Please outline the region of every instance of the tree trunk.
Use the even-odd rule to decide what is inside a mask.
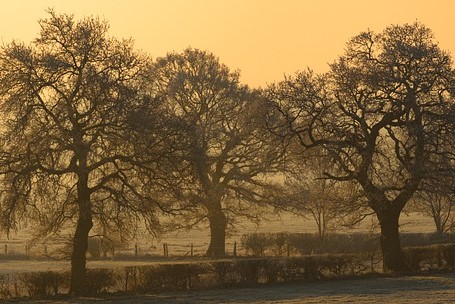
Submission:
[[[394,210],[396,209],[390,207],[377,213],[381,229],[381,234],[380,238],[381,246],[383,257],[383,267],[384,271],[398,272],[402,272],[407,270],[407,269],[401,247],[399,235],[399,219],[400,211]]]
[[[85,217],[80,216],[78,220],[76,229],[75,234],[73,240],[73,251],[71,257],[71,274],[70,293],[74,294],[78,296],[85,295],[87,294],[86,281],[86,254],[88,247],[88,236],[91,229],[93,225],[91,216],[83,216]]]
[[[77,224],[73,241],[73,251],[71,257],[71,272],[70,293],[71,293],[77,296],[86,295],[88,292],[86,284],[86,254],[88,247],[88,236],[90,231],[93,226],[92,217],[92,213],[90,197],[90,191],[88,185],[88,173],[84,162],[82,162],[81,170],[78,175],[77,189],[78,197],[77,199],[79,211]]]
[[[221,257],[225,257],[225,237],[227,224],[227,220],[224,214],[221,209],[214,212],[209,213],[210,231],[211,235],[209,247],[206,255],[209,257],[217,258]]]

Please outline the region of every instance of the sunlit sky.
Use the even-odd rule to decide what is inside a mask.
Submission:
[[[54,8],[56,12],[73,14],[78,18],[93,15],[97,15],[109,21],[111,35],[120,38],[134,38],[136,47],[156,57],[163,56],[170,51],[181,51],[189,46],[211,51],[232,69],[240,69],[242,82],[257,87],[283,79],[284,75],[309,67],[318,72],[328,71],[328,65],[341,55],[349,38],[367,29],[380,31],[390,24],[412,23],[418,20],[432,29],[441,48],[455,55],[455,0],[449,0],[299,0],[114,0],[5,0],[0,2],[0,38],[4,44],[14,39],[27,42],[38,36],[39,28],[37,20],[46,17],[46,8]]]

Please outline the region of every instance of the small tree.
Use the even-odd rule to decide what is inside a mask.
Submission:
[[[347,182],[341,183],[322,175],[326,172],[330,172],[330,160],[320,152],[313,156],[308,156],[303,159],[294,161],[291,165],[287,164],[286,180],[287,196],[283,207],[289,209],[298,214],[311,217],[317,225],[319,237],[322,238],[330,231],[334,231],[342,227],[353,227],[359,223],[367,214],[366,208],[367,206],[362,193],[356,184]]]
[[[440,234],[452,231],[455,227],[455,194],[454,192],[455,188],[451,178],[442,181],[440,177],[439,179],[428,180],[423,182],[419,190],[413,198],[413,205],[411,208],[421,214],[432,218],[435,224],[436,232]]]
[[[57,233],[63,228],[75,227],[72,245],[70,291],[78,296],[87,293],[86,278],[86,262],[87,240],[94,222],[116,224],[121,229],[125,229],[135,222],[139,213],[146,214],[145,218],[151,226],[156,223],[152,205],[138,199],[138,192],[134,188],[140,183],[134,169],[146,160],[138,155],[132,142],[136,135],[128,128],[128,113],[138,102],[138,89],[141,73],[148,59],[134,51],[130,40],[117,40],[107,36],[108,26],[106,22],[91,17],[78,21],[69,15],[59,15],[50,9],[48,18],[39,21],[41,28],[40,35],[29,45],[14,42],[3,47],[0,54],[0,109],[2,114],[0,175],[2,180],[1,199],[1,215],[2,227],[6,229],[14,228],[19,216],[37,220],[44,229],[44,233]]]

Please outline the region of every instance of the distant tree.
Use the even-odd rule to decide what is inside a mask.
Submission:
[[[452,231],[455,227],[455,186],[452,179],[447,180],[443,180],[439,179],[434,179],[423,181],[419,189],[413,198],[413,203],[411,207],[411,211],[416,211],[421,214],[432,218],[435,224],[436,232],[441,234]]]
[[[134,51],[131,40],[117,40],[107,36],[108,23],[91,17],[78,21],[71,15],[59,15],[50,9],[48,18],[39,21],[41,31],[38,37],[29,45],[13,42],[2,47],[0,55],[0,109],[2,114],[0,162],[1,190],[1,222],[4,229],[14,228],[21,217],[38,221],[45,229],[44,233],[58,233],[63,229],[75,227],[72,245],[70,291],[78,296],[86,293],[86,262],[87,238],[94,224],[107,227],[116,226],[118,230],[127,229],[138,220],[140,213],[151,229],[156,222],[153,204],[140,198],[135,187],[141,184],[134,170],[145,162],[151,162],[152,150],[149,149],[146,160],[132,143],[137,135],[128,128],[129,113],[139,102],[138,90],[141,74],[149,59]]]
[[[382,33],[364,32],[348,41],[345,55],[331,65],[331,71],[326,75],[317,76],[310,72],[303,72],[287,79],[271,89],[275,96],[277,108],[286,123],[275,127],[275,129],[287,127],[288,131],[304,148],[310,149],[316,146],[323,146],[330,156],[333,172],[326,172],[325,176],[336,181],[352,181],[357,183],[365,193],[369,205],[377,215],[381,230],[381,242],[385,270],[400,271],[406,268],[400,246],[398,219],[402,210],[419,188],[422,181],[438,170],[444,171],[438,158],[451,154],[440,143],[442,136],[448,137],[450,131],[442,132],[448,124],[453,124],[453,117],[446,115],[453,100],[454,77],[450,55],[441,50],[433,39],[433,33],[420,23],[389,26]]]
[[[367,205],[362,192],[356,184],[351,182],[339,182],[328,178],[322,174],[331,171],[330,159],[321,153],[315,155],[309,156],[299,160],[295,160],[292,164],[287,164],[288,169],[285,174],[286,178],[285,184],[287,191],[286,199],[282,207],[296,213],[305,216],[309,216],[313,219],[317,226],[320,238],[324,238],[327,233],[335,231],[340,228],[350,228],[354,227],[362,221],[368,213],[366,209]]]
[[[239,83],[239,74],[231,71],[212,54],[204,51],[189,48],[182,53],[171,53],[164,57],[157,59],[150,72],[150,94],[165,104],[174,117],[173,121],[181,131],[181,135],[170,140],[175,140],[174,145],[180,152],[176,161],[180,166],[169,175],[169,186],[174,188],[175,198],[187,206],[189,223],[195,224],[208,219],[210,230],[210,244],[206,254],[211,257],[225,256],[225,241],[227,225],[240,216],[257,216],[257,204],[265,204],[271,200],[275,182],[269,176],[279,170],[284,152],[279,144],[272,143],[270,134],[264,131],[263,120],[266,108],[260,96]]]

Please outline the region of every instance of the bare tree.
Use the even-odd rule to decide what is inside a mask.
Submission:
[[[87,239],[94,223],[117,226],[119,230],[126,229],[138,220],[138,214],[142,213],[151,228],[156,222],[151,202],[142,200],[134,187],[141,183],[134,171],[139,164],[148,161],[137,151],[132,142],[136,136],[128,127],[128,113],[138,102],[141,73],[146,65],[147,58],[134,51],[131,40],[117,40],[107,36],[108,25],[105,21],[90,17],[77,21],[70,15],[60,15],[50,9],[48,18],[39,21],[41,31],[38,37],[29,45],[13,42],[3,47],[0,54],[0,107],[3,119],[1,129],[1,150],[0,173],[2,181],[1,198],[1,217],[3,229],[13,229],[21,216],[35,219],[45,227],[45,233],[57,233],[64,228],[75,227],[71,260],[71,277],[70,292],[79,295],[86,293],[86,261]],[[148,158],[154,154],[149,150]]]
[[[286,179],[285,183],[287,191],[285,202],[282,202],[282,207],[298,214],[311,217],[317,225],[319,237],[322,238],[330,231],[335,231],[340,228],[353,228],[363,220],[368,213],[366,209],[367,205],[364,199],[363,193],[355,183],[349,182],[340,182],[328,178],[322,174],[331,171],[332,166],[329,159],[321,153],[317,153],[316,155],[303,157],[287,164]]]
[[[150,93],[166,104],[183,133],[174,144],[180,152],[178,170],[169,175],[177,198],[194,212],[187,213],[193,225],[208,219],[211,237],[207,255],[213,257],[224,256],[226,230],[228,223],[232,223],[238,216],[256,216],[257,204],[264,204],[272,199],[274,183],[268,176],[278,171],[284,151],[279,144],[271,143],[271,136],[264,131],[263,120],[266,108],[260,96],[239,83],[239,74],[231,71],[212,54],[195,49],[186,49],[182,54],[171,53],[162,58],[158,58],[150,73]]]
[[[452,179],[447,180],[438,179],[424,180],[413,198],[412,203],[411,210],[418,212],[421,214],[432,218],[435,224],[436,232],[440,234],[452,231],[455,227],[455,192],[454,194],[455,187]]]
[[[419,23],[390,26],[379,34],[368,31],[352,38],[347,45],[346,53],[333,63],[329,74],[320,76],[307,72],[300,73],[271,88],[275,92],[276,99],[286,124],[275,128],[287,126],[289,133],[306,149],[321,145],[328,151],[335,171],[325,173],[326,177],[339,181],[354,181],[362,187],[370,206],[376,214],[381,228],[381,241],[385,270],[400,271],[406,268],[400,246],[398,221],[402,209],[418,189],[422,180],[428,177],[428,173],[439,167],[440,163],[431,155],[444,155],[443,146],[436,144],[441,140],[441,126],[453,123],[444,116],[454,98],[450,91],[454,87],[451,57],[438,47],[430,30]]]

